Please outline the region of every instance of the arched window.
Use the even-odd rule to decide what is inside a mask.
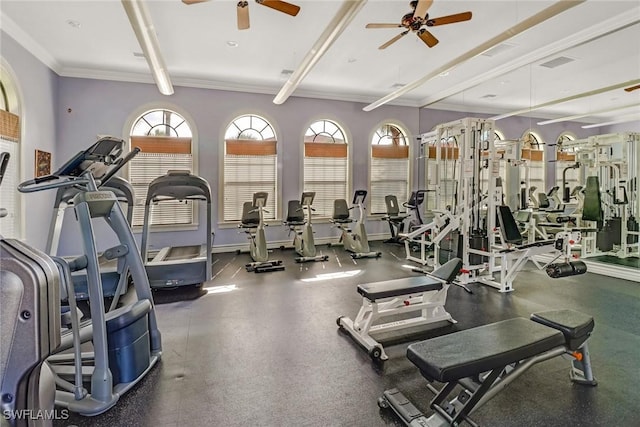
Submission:
[[[254,192],[267,192],[268,196],[265,215],[265,219],[277,219],[277,150],[277,141],[273,126],[265,119],[256,115],[249,114],[238,117],[231,122],[225,131],[224,176],[223,221],[237,221],[241,220],[244,202],[252,201]]]
[[[335,199],[345,199],[350,202],[348,194],[348,150],[347,143],[344,133],[337,123],[327,120],[320,120],[311,124],[305,133],[304,140],[304,191],[312,191],[316,193],[314,207],[318,216],[323,217],[331,217],[333,213],[333,204]]]
[[[20,199],[19,193],[16,189],[20,181],[20,167],[21,163],[20,148],[20,119],[19,115],[20,109],[16,88],[8,73],[0,65],[0,152],[8,152],[10,157],[0,188],[0,207],[6,209],[7,214],[4,218],[0,218],[0,235],[6,238],[21,238],[22,228],[21,224]]]
[[[576,139],[576,136],[570,133],[564,132],[556,139],[556,160],[555,164],[556,180],[556,185],[559,186],[562,193],[563,183],[563,170],[568,167],[574,165],[576,161],[576,156],[574,148],[566,144]],[[579,170],[568,170],[565,175],[568,187],[572,190],[574,188],[581,182]]]
[[[408,200],[409,180],[409,146],[405,132],[394,124],[386,123],[376,130],[372,138],[370,178],[370,214],[386,213],[385,195],[395,195],[400,204]]]
[[[522,151],[521,158],[527,161],[528,173],[529,178],[527,184],[527,188],[530,188],[534,186],[537,188],[536,192],[545,192],[548,190],[545,186],[545,172],[544,143],[539,135],[528,129],[522,136]]]
[[[165,174],[170,170],[187,170],[194,173],[194,166],[192,144],[192,131],[189,124],[182,115],[167,109],[155,109],[146,112],[134,121],[130,134],[131,148],[138,147],[142,150],[130,163],[129,175],[137,200],[145,201],[149,184],[156,178]],[[167,201],[154,206],[152,213],[152,225],[189,225],[194,223],[193,202]],[[137,203],[134,211],[133,226],[142,226],[144,219],[144,203]]]

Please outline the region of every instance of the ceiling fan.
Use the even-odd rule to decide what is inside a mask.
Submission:
[[[296,16],[300,10],[299,6],[280,0],[255,0],[257,3],[287,14],[292,16]],[[237,4],[237,26],[239,30],[247,29],[250,27],[249,12],[249,2],[245,0],[240,0]],[[188,5],[205,2],[209,0],[182,0],[182,2]]]
[[[429,48],[433,47],[440,41],[425,27],[430,27],[466,21],[472,19],[472,13],[469,11],[461,13],[434,18],[430,18],[427,12],[434,0],[415,0],[410,2],[413,11],[404,15],[401,20],[401,24],[371,23],[366,25],[366,28],[405,28],[407,29],[380,46],[379,49],[384,49],[397,41],[411,31],[415,33]]]

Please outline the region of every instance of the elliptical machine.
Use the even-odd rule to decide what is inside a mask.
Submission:
[[[290,231],[294,233],[294,242],[293,240],[294,250],[301,256],[294,259],[297,263],[316,261],[328,261],[328,255],[317,255],[314,239],[312,225],[312,213],[315,209],[311,208],[315,196],[315,192],[303,192],[300,200],[290,200],[288,204],[287,220],[283,223],[289,227]]]
[[[268,196],[268,192],[256,192],[253,196],[253,202],[244,202],[240,228],[243,228],[248,235],[249,243],[249,252],[254,262],[245,265],[246,270],[258,273],[272,271],[280,271],[286,269],[281,260],[269,260],[267,244],[265,233],[264,212],[268,212],[265,208]]]
[[[39,301],[35,311],[24,312],[29,319],[40,323],[42,315],[57,319],[57,336],[53,335],[55,325],[49,330],[48,343],[58,340],[59,346],[49,346],[49,353],[40,350],[40,357],[47,360],[45,364],[55,376],[55,386],[46,392],[55,392],[55,404],[86,416],[98,415],[113,407],[121,396],[141,380],[160,359],[162,350],[160,332],[157,327],[154,304],[147,276],[131,229],[113,192],[98,190],[101,182],[106,182],[138,153],[139,148],[125,154],[125,140],[105,136],[87,149],[77,154],[53,174],[23,182],[17,187],[20,192],[28,193],[61,188],[75,187],[81,190],[73,199],[73,206],[81,231],[83,254],[67,262],[59,258],[53,259],[57,264],[56,272],[45,270],[48,275],[60,276],[63,280],[50,279],[57,285],[54,293],[41,294],[43,300],[48,298],[49,310],[41,312],[43,302]],[[123,259],[132,277],[135,292],[128,301],[132,301],[105,314],[102,285],[92,221],[101,217],[117,236],[118,244],[104,251],[102,256],[108,259]],[[81,323],[75,305],[75,292],[70,272],[86,269],[91,321]],[[60,333],[59,286],[65,285],[70,304],[71,329]],[[42,288],[46,286],[41,275],[22,276],[22,288]],[[42,260],[39,264],[52,263],[51,258],[33,249],[28,250]],[[11,254],[7,244],[3,239],[2,249]],[[89,342],[92,346],[92,352],[82,351]],[[12,301],[3,297],[2,302],[3,308]],[[3,270],[12,263],[3,261]],[[35,270],[35,261],[26,265]],[[15,318],[20,323],[24,319]]]
[[[334,201],[334,210],[331,222],[335,224],[341,231],[341,235],[338,244],[342,244],[347,251],[352,252],[351,257],[355,259],[360,258],[376,258],[380,257],[382,253],[378,251],[371,251],[370,248],[364,222],[364,211],[365,213],[364,203],[367,194],[367,190],[355,190],[352,206],[348,207],[346,200],[342,199],[338,199]],[[359,216],[353,231],[347,227],[353,220],[350,216],[350,209],[359,208]]]

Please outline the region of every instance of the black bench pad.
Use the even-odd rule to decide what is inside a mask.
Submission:
[[[444,383],[454,381],[508,365],[544,352],[565,344],[564,336],[559,330],[550,328],[524,318],[516,318],[478,327],[412,344],[407,348],[407,356],[422,372],[428,378]]]
[[[564,309],[562,310],[557,310],[534,313],[531,316],[531,320],[561,331],[564,335],[568,346],[571,350],[575,350],[587,339],[594,328],[595,324],[593,317],[573,310]]]
[[[357,289],[359,294],[371,301],[384,298],[395,297],[408,294],[440,290],[443,286],[441,282],[426,276],[413,276],[404,278],[385,281],[358,285]]]

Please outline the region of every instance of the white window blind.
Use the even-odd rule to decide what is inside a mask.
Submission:
[[[165,174],[170,170],[192,170],[193,159],[191,154],[146,153],[141,151],[130,163],[130,182],[135,191],[136,205],[134,209],[133,226],[142,226],[144,221],[144,208],[149,184],[156,178]],[[187,225],[193,223],[193,202],[165,201],[151,207],[151,225]]]
[[[224,221],[240,221],[242,216],[242,207],[245,202],[253,201],[253,194],[257,192],[268,192],[268,197],[265,209],[270,212],[264,214],[264,219],[275,219],[277,198],[276,189],[277,155],[273,154],[263,155],[240,155],[226,154],[224,161],[224,195],[223,210]]]
[[[7,216],[0,219],[0,235],[6,238],[20,238],[21,218],[19,211],[19,192],[16,190],[19,183],[19,164],[20,158],[19,154],[20,145],[16,142],[0,137],[0,152],[8,152],[10,156],[9,162],[2,182],[0,185],[0,207],[7,209]]]
[[[535,186],[538,188],[537,192],[547,192],[549,189],[545,187],[545,176],[544,163],[536,161],[531,161],[528,163],[529,167],[529,183],[528,187]]]
[[[319,217],[332,217],[333,213],[334,200],[339,199],[346,199],[348,204],[352,203],[347,194],[347,187],[348,181],[347,177],[348,163],[346,157],[304,157],[304,191],[314,191],[316,194],[313,205],[316,210],[315,214]]]
[[[370,213],[375,214],[386,213],[385,195],[396,195],[401,211],[406,209],[401,205],[408,200],[408,178],[409,162],[408,158],[383,158],[373,157],[371,164],[371,184],[370,193],[371,209]]]

